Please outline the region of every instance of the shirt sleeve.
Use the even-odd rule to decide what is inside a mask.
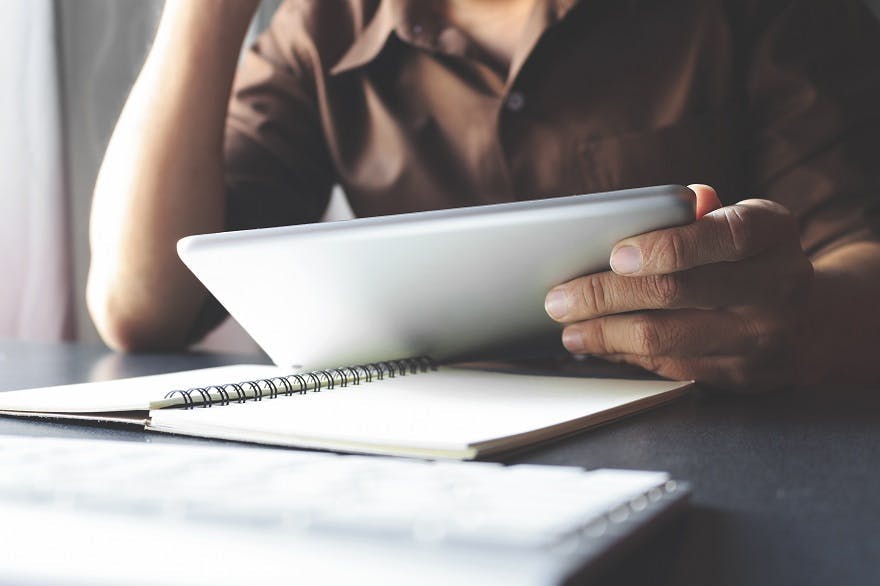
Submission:
[[[803,247],[814,258],[843,244],[857,240],[880,239],[880,149],[876,147],[880,131],[880,30],[874,15],[856,0],[808,0],[778,1],[762,0],[754,10],[764,13],[753,21],[769,23],[761,30],[753,30],[755,41],[746,80],[751,121],[750,158],[757,192],[788,207],[800,221]]]
[[[335,178],[321,126],[315,79],[307,50],[303,47],[308,41],[308,35],[299,20],[302,16],[293,3],[286,3],[278,10],[270,26],[245,54],[233,87],[225,132],[225,150],[227,205],[227,224],[229,229],[247,229],[318,221],[326,208]]]
[[[230,100],[224,138],[226,209],[226,229],[237,230],[278,226],[319,221],[327,206],[335,176],[323,135],[314,80],[306,44],[310,40],[300,20],[302,16],[294,3],[288,2],[280,7],[268,28],[245,54],[236,76]],[[189,342],[196,342],[225,319],[227,311],[210,295],[198,316],[189,337]]]

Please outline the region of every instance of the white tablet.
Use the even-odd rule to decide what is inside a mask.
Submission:
[[[549,288],[578,276],[607,269],[613,244],[626,237],[694,221],[694,193],[682,186],[662,186],[639,189],[313,224],[191,236],[177,243],[181,259],[279,366],[306,370],[425,355],[442,362],[496,356],[534,345],[553,344],[561,348],[560,327],[545,314],[544,299]]]

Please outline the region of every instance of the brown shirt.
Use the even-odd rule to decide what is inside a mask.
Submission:
[[[726,203],[757,195],[784,203],[801,218],[805,246],[812,252],[839,240],[867,235],[878,223],[880,194],[880,33],[874,17],[856,2],[840,0],[538,0],[509,71],[498,71],[462,33],[446,24],[435,0],[289,0],[280,8],[271,25],[246,56],[235,85],[226,133],[230,228],[248,228],[319,220],[334,182],[342,185],[357,216],[365,216],[573,194],[656,184],[701,182],[715,185]]]
[[[726,204],[749,197],[763,197],[782,202],[800,218],[804,245],[811,254],[848,240],[877,237],[880,225],[880,34],[875,18],[855,0],[538,0],[508,72],[497,69],[463,33],[444,22],[440,2],[428,0],[288,0],[245,58],[232,95],[226,135],[229,228],[237,229],[316,221],[322,216],[332,184],[341,183],[357,216],[366,216],[575,194],[658,184],[702,182],[715,186]]]

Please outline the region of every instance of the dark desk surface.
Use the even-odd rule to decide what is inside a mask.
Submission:
[[[827,387],[763,395],[722,397],[698,393],[679,402],[516,456],[508,461],[550,464],[665,470],[693,485],[692,507],[682,521],[665,530],[609,569],[603,582],[653,584],[880,584],[880,388]],[[126,377],[245,361],[241,357],[212,355],[115,355],[98,346],[31,344],[0,340],[0,390]],[[101,438],[144,441],[145,432],[0,418],[0,434]],[[158,441],[183,442],[208,441],[164,436]]]

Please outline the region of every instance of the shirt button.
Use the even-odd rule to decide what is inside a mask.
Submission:
[[[509,94],[506,101],[506,106],[509,111],[514,112],[519,112],[524,108],[525,104],[525,97],[521,92],[515,91]]]
[[[412,27],[412,32],[416,35],[420,35],[423,31],[423,27],[419,24],[414,24]]]

